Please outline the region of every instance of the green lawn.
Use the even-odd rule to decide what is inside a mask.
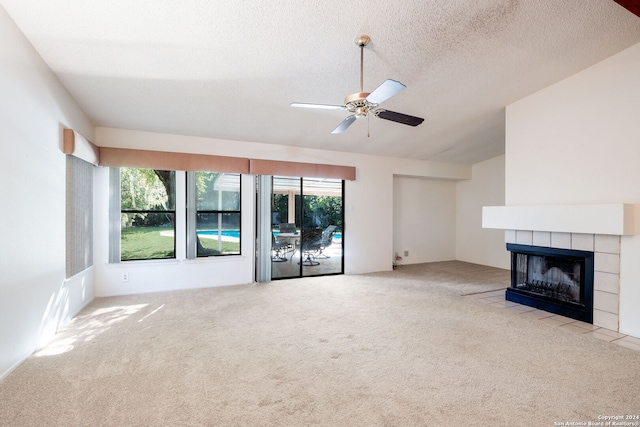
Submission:
[[[227,254],[240,254],[240,242],[221,241],[221,253],[218,249],[218,240],[204,237],[199,238],[200,243],[205,250],[201,253],[200,251],[198,254],[200,256],[206,255]]]
[[[129,227],[121,229],[121,260],[150,259],[174,258],[174,242],[173,235],[161,235],[162,232],[169,232],[173,233],[173,228],[167,227]]]
[[[167,227],[129,227],[121,229],[121,260],[159,259],[174,258],[174,247],[173,228]],[[205,253],[199,253],[199,255],[232,254],[240,254],[240,246],[239,242],[222,242],[222,252],[218,251],[218,241],[215,239],[201,238],[200,242],[205,249]]]

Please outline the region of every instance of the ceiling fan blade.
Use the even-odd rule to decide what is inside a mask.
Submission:
[[[392,111],[386,110],[376,111],[376,116],[383,119],[392,121],[407,125],[414,126],[421,124],[425,119]]]
[[[377,88],[367,96],[366,100],[373,104],[380,104],[403,90],[407,87],[403,84],[394,80],[389,79],[384,82]]]
[[[292,107],[306,108],[319,109],[341,110],[345,110],[347,106],[337,105],[320,104],[306,103],[302,103],[294,102],[289,105]]]
[[[357,118],[355,115],[351,115],[344,119],[332,132],[332,134],[336,134],[344,132],[356,119]]]

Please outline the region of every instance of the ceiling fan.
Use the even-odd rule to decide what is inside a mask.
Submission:
[[[306,108],[347,110],[353,114],[345,118],[332,132],[332,134],[343,133],[356,119],[367,117],[370,113],[380,118],[411,126],[416,126],[422,123],[425,119],[387,110],[378,108],[381,103],[404,90],[406,86],[397,81],[389,79],[384,82],[371,93],[364,92],[363,87],[363,54],[364,48],[370,41],[370,37],[366,35],[361,35],[355,39],[356,45],[360,47],[360,92],[351,94],[346,97],[344,101],[344,105],[339,105],[304,103],[293,102],[289,106]]]

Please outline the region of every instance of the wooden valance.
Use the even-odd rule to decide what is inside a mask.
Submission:
[[[64,129],[62,151],[66,154],[73,155],[93,164],[106,167],[130,167],[150,169],[218,172],[260,175],[278,175],[298,177],[329,178],[348,180],[356,180],[356,168],[352,166],[347,166],[245,158],[199,154],[104,147],[99,148],[71,129]]]
[[[249,173],[249,160],[244,158],[196,154],[142,150],[100,147],[100,165],[111,167],[130,167],[169,170],[200,171],[208,171],[245,174]]]
[[[279,175],[299,177],[333,178],[347,180],[355,180],[356,176],[355,167],[334,165],[280,161],[268,160],[250,159],[250,173],[256,175]]]
[[[65,128],[63,131],[63,139],[62,150],[64,154],[72,155],[94,165],[99,165],[99,148],[81,135],[69,128]]]

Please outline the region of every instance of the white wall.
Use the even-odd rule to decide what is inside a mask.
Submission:
[[[503,230],[482,229],[482,206],[504,206],[505,196],[505,156],[499,156],[473,165],[472,170],[472,179],[458,182],[456,186],[456,218],[457,224],[456,247],[456,259],[463,261],[506,269],[510,269],[510,256],[506,249],[505,239]]]
[[[424,179],[409,177],[396,176],[394,180],[393,193],[393,250],[403,259],[398,263],[402,265],[440,261],[453,260],[456,256],[456,182],[449,180]],[[409,256],[403,254],[408,250]]]
[[[531,205],[609,203],[640,203],[640,80],[638,76],[640,68],[640,44],[637,44],[577,74],[506,107],[506,176],[505,199],[507,205]],[[622,253],[620,273],[620,332],[640,337],[640,271],[634,265],[640,257],[640,246],[637,236],[623,236],[621,243]]]
[[[0,379],[4,376],[52,335],[93,297],[93,273],[91,269],[69,281],[65,279],[65,155],[61,153],[62,127],[71,127],[89,139],[93,137],[92,125],[44,63],[4,10],[0,7],[0,132],[3,154],[0,158],[0,181],[3,203],[0,212],[0,361]]]
[[[499,156],[471,166],[471,175],[464,179],[453,180],[431,179],[403,175],[394,177],[393,198],[393,251],[403,258],[399,264],[413,264],[436,261],[457,260],[508,269],[510,265],[509,254],[506,250],[503,230],[482,229],[482,206],[504,203],[504,156]],[[404,251],[409,251],[409,257],[404,256]]]
[[[575,75],[506,107],[506,205],[609,203],[640,203],[640,187],[637,182],[640,177],[640,134],[639,130],[640,108],[640,43],[629,48]]]
[[[349,153],[295,148],[268,144],[213,139],[98,127],[96,131],[96,143],[101,146],[171,151],[317,163],[356,166],[356,180],[345,182],[345,235],[344,250],[346,274],[352,274],[391,270],[393,259],[393,192],[394,174],[410,174],[417,177],[455,180],[471,178],[471,166],[444,164],[413,160],[361,155]],[[96,287],[98,295],[110,295],[126,293],[176,289],[198,286],[214,286],[247,283],[252,281],[253,261],[249,255],[245,258],[185,261],[181,259],[169,261],[146,261],[108,265],[107,260],[108,236],[104,230],[98,235]],[[100,182],[102,190],[98,191],[102,206],[96,209],[104,214],[95,221],[106,225],[108,181],[104,176]],[[243,209],[252,209],[254,201],[250,182],[245,182],[243,189]],[[251,254],[249,247],[253,244],[251,232],[243,233],[243,254]],[[123,272],[129,273],[130,281],[123,283],[120,279]],[[253,224],[246,222],[244,230],[253,230]],[[455,191],[451,190],[449,197],[455,202]],[[252,221],[247,215],[243,215],[243,220]],[[455,224],[455,216],[451,210],[451,218]],[[456,255],[452,249],[451,257]]]
[[[476,164],[471,167],[471,179],[455,180],[428,179],[405,176],[395,176],[394,181],[393,242],[394,252],[403,258],[399,264],[410,264],[448,260],[458,260],[506,269],[510,269],[510,258],[506,248],[503,230],[482,229],[482,207],[488,205],[504,205],[504,156],[499,156]],[[404,250],[409,250],[409,257],[404,256]]]

